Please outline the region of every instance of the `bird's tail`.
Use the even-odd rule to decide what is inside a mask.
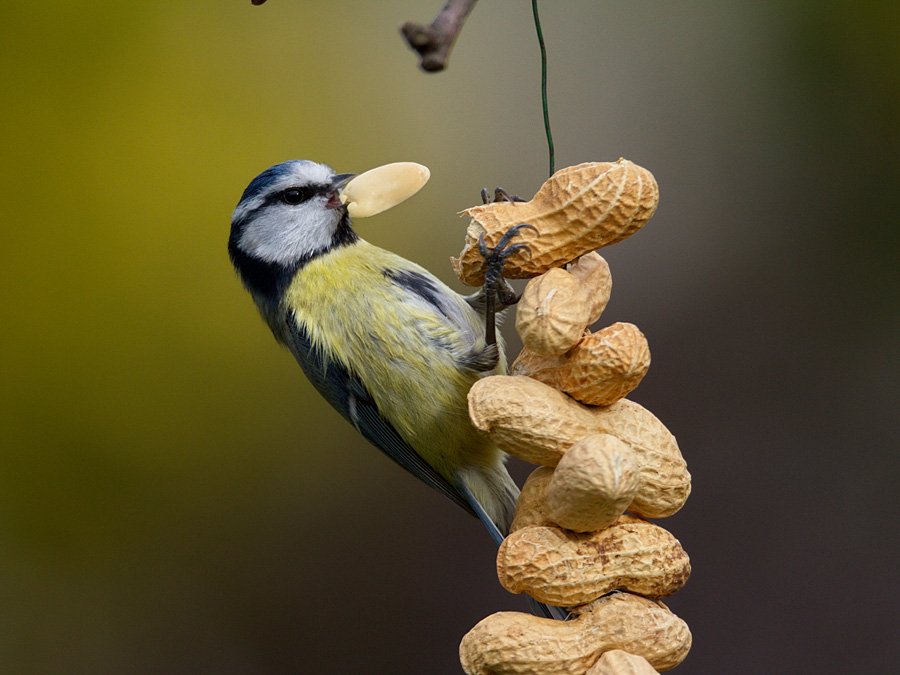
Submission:
[[[516,503],[519,493],[518,488],[501,463],[495,470],[470,469],[460,475],[459,490],[464,495],[498,547],[502,544],[509,531],[515,512]],[[526,598],[533,614],[540,617],[562,620],[569,619],[569,614],[563,607],[549,606],[530,597]]]
[[[502,463],[490,468],[470,467],[460,472],[458,487],[479,518],[484,524],[495,543],[499,546],[507,535],[515,513],[516,504],[520,491]]]

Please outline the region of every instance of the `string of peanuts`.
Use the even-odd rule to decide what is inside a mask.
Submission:
[[[651,173],[622,158],[618,162],[582,164],[555,172],[530,202],[494,202],[464,211],[471,218],[463,251],[452,263],[461,281],[474,286],[483,281],[484,261],[478,250],[479,237],[493,247],[510,227],[525,222],[538,231],[522,230],[516,240],[531,251],[511,254],[503,274],[510,278],[531,278],[517,307],[516,326],[525,346],[506,375],[482,378],[469,392],[469,411],[473,424],[507,453],[538,465],[523,487],[509,535],[498,551],[497,568],[501,584],[512,593],[525,593],[542,602],[567,608],[575,618],[562,622],[516,612],[498,612],[482,620],[462,638],[459,658],[468,675],[599,675],[652,673],[676,667],[686,656],[692,641],[687,625],[658,600],[677,591],[690,577],[690,561],[675,536],[645,518],[662,518],[678,512],[690,493],[690,476],[674,437],[652,413],[625,398],[639,383],[649,368],[650,354],[645,337],[633,324],[617,323],[591,334],[587,328],[599,319],[612,292],[609,267],[595,249],[620,241],[637,231],[655,213],[659,191]]]

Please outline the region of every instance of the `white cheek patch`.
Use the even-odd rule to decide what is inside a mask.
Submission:
[[[260,195],[249,200],[242,200],[236,207],[232,215],[232,222],[239,222],[243,220],[251,213],[260,207],[261,207],[264,202],[264,197]]]
[[[250,255],[268,262],[282,264],[289,264],[330,246],[341,217],[340,211],[325,208],[325,198],[317,197],[299,206],[274,204],[265,209],[248,223],[239,241],[239,246]]]

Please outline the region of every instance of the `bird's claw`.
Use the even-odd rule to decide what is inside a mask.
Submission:
[[[489,266],[494,263],[499,262],[504,262],[513,254],[520,251],[525,251],[530,255],[532,250],[525,244],[519,244],[509,245],[511,240],[519,234],[522,229],[529,229],[537,233],[537,228],[530,224],[526,223],[522,223],[508,229],[497,243],[493,249],[489,249],[485,243],[483,232],[479,237],[479,251]]]
[[[494,195],[492,200],[488,188],[483,188],[481,191],[481,196],[483,204],[495,203],[503,201],[510,202],[522,202],[527,201],[516,195],[511,195],[504,189],[500,187],[496,187],[494,191]]]
[[[532,252],[526,244],[516,244],[510,245],[511,240],[515,237],[524,229],[530,229],[537,233],[537,228],[527,223],[522,223],[508,229],[502,236],[493,249],[489,249],[485,242],[483,232],[479,237],[479,251],[486,263],[484,282],[485,320],[485,345],[492,345],[496,343],[496,326],[495,317],[497,309],[495,304],[498,300],[501,306],[508,306],[516,303],[518,299],[513,289],[509,287],[503,278],[503,270],[507,260],[510,256],[518,252]]]
[[[501,282],[503,274],[503,269],[508,258],[518,252],[524,252],[531,256],[531,248],[525,244],[510,244],[511,240],[518,235],[524,229],[529,229],[537,233],[537,228],[527,223],[522,223],[508,229],[497,243],[493,249],[489,249],[485,242],[483,232],[479,237],[479,251],[486,263],[485,280],[485,293],[490,296],[496,294],[498,298],[505,305],[515,304],[518,299],[510,288]]]

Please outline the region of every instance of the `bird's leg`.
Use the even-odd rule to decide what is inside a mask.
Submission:
[[[511,195],[501,187],[496,187],[492,196],[487,188],[482,188],[480,195],[484,205],[503,201],[508,202],[522,202],[527,201],[515,195]],[[497,290],[497,297],[501,303],[501,310],[517,303],[518,297],[505,280],[501,278]],[[474,309],[480,312],[485,310],[485,297],[484,289],[481,289],[476,293],[465,298]],[[482,248],[482,254],[487,261],[490,255],[484,253],[486,249]]]
[[[483,235],[479,236],[479,250],[486,263],[484,290],[486,334],[486,342],[488,346],[496,344],[496,326],[497,300],[505,307],[516,303],[518,299],[513,291],[504,280],[502,275],[505,264],[508,258],[515,253],[521,251],[530,251],[527,245],[523,244],[510,245],[510,241],[523,229],[527,228],[536,231],[535,227],[527,223],[523,223],[512,227],[506,231],[493,249],[489,249],[485,243]]]
[[[486,263],[485,279],[483,288],[465,299],[477,311],[484,311],[485,319],[485,348],[467,356],[464,362],[466,366],[480,372],[486,372],[495,369],[499,360],[499,350],[496,333],[496,315],[504,309],[517,303],[519,298],[503,277],[503,269],[508,258],[518,251],[527,251],[530,255],[530,249],[524,244],[510,245],[510,241],[525,227],[537,231],[532,225],[524,223],[512,227],[506,231],[493,249],[489,249],[485,243],[483,235],[479,239],[479,250]],[[520,202],[525,201],[497,186],[494,192],[493,201],[487,188],[481,189],[481,197],[484,204],[503,201],[512,202]]]

